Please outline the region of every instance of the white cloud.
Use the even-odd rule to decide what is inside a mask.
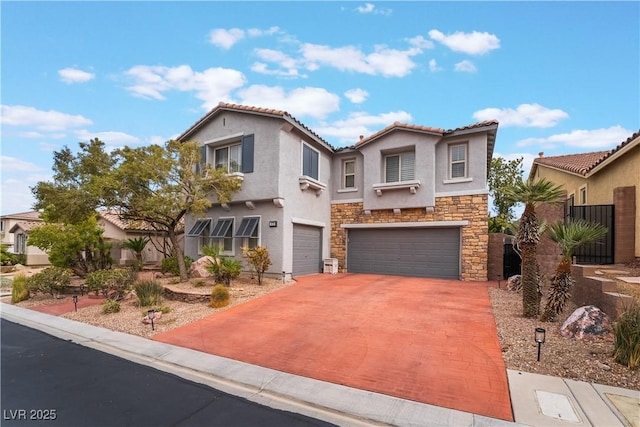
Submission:
[[[122,132],[114,131],[93,132],[86,130],[79,130],[74,132],[76,138],[82,141],[87,142],[92,139],[97,138],[104,142],[107,147],[120,147],[126,145],[133,145],[141,143],[140,139],[134,136]]]
[[[62,81],[68,84],[79,83],[83,83],[91,80],[95,78],[95,74],[83,71],[79,69],[73,68],[65,68],[58,71],[58,75],[59,75]]]
[[[369,94],[368,92],[364,90],[359,88],[355,88],[347,91],[344,94],[352,103],[359,104],[363,102],[368,98]]]
[[[281,32],[280,28],[276,26],[273,26],[266,30],[252,28],[248,30],[247,29],[247,34],[251,37],[256,37],[268,35],[273,35]]]
[[[41,167],[33,163],[18,158],[7,156],[0,156],[0,168],[4,173],[9,172],[37,172],[42,170]]]
[[[437,41],[455,51],[474,55],[483,54],[500,47],[500,41],[498,37],[493,34],[485,32],[480,32],[474,31],[471,33],[456,32],[452,34],[446,35],[440,31],[435,29],[428,32],[428,34],[432,39]]]
[[[414,47],[404,51],[390,48],[380,45],[374,47],[374,52],[366,54],[354,46],[332,47],[324,45],[305,43],[301,49],[307,68],[311,70],[316,69],[321,65],[330,66],[342,71],[356,72],[373,75],[382,75],[386,77],[402,77],[410,73],[416,65],[410,57],[423,53],[421,49]]]
[[[411,122],[412,116],[408,112],[402,111],[395,111],[375,115],[359,112],[349,114],[348,118],[330,123],[323,123],[313,127],[319,134],[328,138],[332,137],[338,139],[339,143],[343,145],[352,145],[358,142],[360,135],[366,137],[374,133],[395,122]]]
[[[282,87],[276,86],[253,85],[238,92],[241,102],[248,105],[284,110],[296,117],[302,117],[306,116],[316,118],[322,118],[339,109],[339,96],[329,92],[323,88],[311,87],[297,88],[287,92]]]
[[[362,6],[358,6],[356,9],[357,12],[363,14],[371,14],[386,15],[390,15],[392,12],[392,10],[387,8],[383,9],[377,8],[374,4],[370,3],[366,3]]]
[[[187,65],[173,67],[138,65],[131,68],[124,74],[133,80],[133,84],[126,88],[136,96],[161,100],[165,99],[164,92],[175,90],[185,92],[194,92],[196,97],[203,101],[203,109],[210,109],[221,101],[231,101],[230,93],[244,85],[246,81],[245,77],[240,71],[218,67],[207,69],[201,72],[194,71]]]
[[[477,70],[476,66],[471,61],[467,60],[463,60],[462,62],[456,63],[454,67],[455,71],[462,72],[464,72],[475,73]]]
[[[536,104],[521,104],[516,109],[506,108],[501,109],[495,108],[489,108],[477,111],[472,116],[480,121],[489,120],[498,120],[502,127],[510,126],[529,127],[546,128],[556,126],[560,121],[569,117],[567,113],[559,109],[552,109]]]
[[[438,72],[443,70],[443,68],[438,65],[436,60],[435,59],[431,59],[429,62],[429,68],[431,72]]]
[[[236,28],[228,29],[223,29],[219,28],[211,31],[209,37],[210,43],[214,45],[222,48],[228,50],[235,44],[239,41],[244,38],[245,34],[244,30]]]
[[[255,49],[255,53],[261,60],[277,64],[282,69],[276,70],[269,69],[269,66],[263,62],[257,62],[252,65],[251,70],[258,73],[270,75],[276,75],[288,77],[299,77],[298,69],[300,65],[298,61],[283,52],[271,49]]]
[[[521,147],[534,145],[544,149],[551,149],[559,147],[571,147],[580,148],[575,152],[583,152],[603,150],[613,148],[628,138],[634,132],[618,125],[607,128],[603,128],[590,130],[575,130],[568,133],[555,134],[545,138],[528,138],[517,142],[516,144]]]
[[[411,45],[419,49],[433,49],[434,47],[434,43],[420,35],[417,36],[412,38],[405,39],[411,44]]]
[[[28,126],[45,131],[62,131],[71,128],[82,126],[91,125],[92,121],[80,115],[73,115],[60,112],[53,110],[43,111],[30,106],[14,105],[0,105],[0,124],[11,126]]]

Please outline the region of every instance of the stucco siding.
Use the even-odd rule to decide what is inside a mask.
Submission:
[[[487,191],[487,138],[485,133],[465,136],[459,136],[452,138],[446,138],[439,142],[436,148],[436,172],[435,189],[436,195],[449,194],[470,194]],[[450,166],[449,146],[458,144],[466,144],[467,148],[467,174],[466,178],[458,179],[450,179],[449,164]]]

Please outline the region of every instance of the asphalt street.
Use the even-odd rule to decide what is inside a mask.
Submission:
[[[1,346],[1,426],[96,426],[140,427],[185,426],[330,426],[331,424],[302,415],[270,408],[158,370],[50,336],[44,333],[2,319],[0,324]]]

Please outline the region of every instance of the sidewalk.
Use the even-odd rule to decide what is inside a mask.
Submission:
[[[640,392],[617,388],[507,370],[515,423],[370,392],[290,374],[147,339],[104,329],[39,312],[2,303],[0,307],[2,318],[13,322],[40,330],[48,334],[183,377],[267,406],[299,413],[340,425],[357,426],[364,425],[439,426],[640,426]]]

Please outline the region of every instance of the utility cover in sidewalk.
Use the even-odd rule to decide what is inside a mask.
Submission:
[[[539,406],[543,415],[569,422],[580,423],[580,419],[574,410],[570,401],[566,395],[537,390],[536,393]]]
[[[605,396],[609,399],[625,418],[632,427],[640,427],[640,399],[611,393],[605,393]]]

